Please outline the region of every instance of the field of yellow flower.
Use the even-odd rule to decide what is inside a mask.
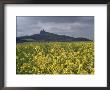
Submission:
[[[17,43],[16,48],[16,74],[94,74],[94,43],[92,42],[32,42],[34,43],[31,42],[27,43]]]

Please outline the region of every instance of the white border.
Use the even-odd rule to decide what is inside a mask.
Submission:
[[[14,5],[16,4],[12,5],[11,4],[5,6],[5,49],[6,47],[5,56],[5,87],[62,87],[60,86],[65,87],[106,87],[107,85],[107,5],[103,4],[104,5],[94,5],[83,5],[71,5],[47,5]],[[94,27],[95,33],[95,75],[16,75],[16,16],[94,16],[95,18],[95,29]]]

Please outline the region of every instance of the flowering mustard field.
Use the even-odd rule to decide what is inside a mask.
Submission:
[[[94,74],[94,43],[92,42],[40,42],[31,42],[29,43],[17,43],[16,50],[16,73],[19,74]]]

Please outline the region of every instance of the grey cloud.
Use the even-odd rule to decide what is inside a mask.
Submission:
[[[46,31],[58,34],[66,35],[76,37],[83,37],[88,38],[93,40],[94,38],[94,17],[92,16],[17,16],[17,36],[29,35],[37,33],[39,33],[42,28],[46,29]]]

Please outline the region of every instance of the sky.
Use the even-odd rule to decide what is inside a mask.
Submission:
[[[35,34],[39,34],[42,29],[43,29],[48,32],[57,34],[61,35],[65,35],[73,37],[81,37],[89,39],[94,40],[94,16],[17,16],[16,19],[16,25],[17,33],[17,37],[22,36]]]

